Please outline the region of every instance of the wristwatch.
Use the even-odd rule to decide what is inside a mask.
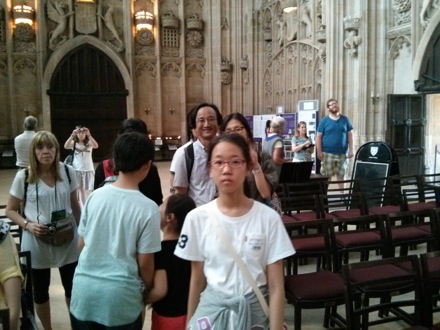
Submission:
[[[24,231],[28,231],[27,230],[28,221],[26,220],[24,220],[24,224],[23,229]]]
[[[173,187],[170,188],[170,193],[173,194],[175,193],[175,188]]]

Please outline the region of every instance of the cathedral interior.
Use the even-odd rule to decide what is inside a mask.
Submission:
[[[122,120],[128,117],[139,117],[147,123],[152,138],[160,140],[162,144],[179,145],[187,140],[186,115],[191,108],[203,101],[216,104],[224,115],[233,112],[240,112],[248,116],[275,114],[275,109],[282,107],[285,113],[296,113],[299,100],[318,100],[319,117],[326,116],[325,101],[330,98],[338,98],[343,113],[353,122],[355,150],[369,141],[385,141],[396,149],[402,172],[438,172],[437,147],[440,143],[440,122],[435,120],[440,112],[440,0],[150,0],[0,0],[0,152],[10,149],[13,138],[23,130],[23,119],[29,114],[39,119],[38,129],[52,130],[62,144],[76,125],[88,126],[101,146],[95,153],[96,161],[106,157]],[[6,161],[2,156],[0,166]]]

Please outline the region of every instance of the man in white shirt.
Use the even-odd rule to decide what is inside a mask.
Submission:
[[[24,132],[16,137],[14,141],[14,145],[16,154],[16,166],[19,168],[27,168],[29,165],[29,150],[31,141],[35,134],[35,130],[37,126],[37,119],[32,116],[27,116],[24,121]]]
[[[195,133],[197,136],[197,140],[192,145],[193,150],[192,155],[192,164],[187,168],[185,152],[185,148],[180,148],[176,151],[173,162],[174,177],[173,186],[176,193],[188,194],[195,202],[198,207],[214,199],[216,192],[215,184],[211,179],[208,172],[207,155],[207,149],[212,139],[217,135],[219,127],[222,122],[222,117],[218,108],[213,104],[205,103],[201,103],[192,110],[191,121],[190,127],[195,129]]]

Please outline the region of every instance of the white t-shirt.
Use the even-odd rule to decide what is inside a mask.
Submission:
[[[16,166],[21,167],[25,167],[29,166],[29,157],[30,147],[31,141],[35,134],[36,134],[35,131],[24,131],[23,133],[19,135],[14,139],[14,143],[17,160],[16,161]]]
[[[56,187],[50,187],[40,180],[36,183],[29,183],[27,189],[27,194],[25,208],[25,214],[28,221],[44,224],[50,223],[52,211],[65,209],[67,215],[72,215],[72,210],[70,200],[70,193],[77,189],[78,185],[75,172],[71,166],[67,166],[71,180],[70,187],[64,164],[60,162],[59,167],[59,171],[62,181],[57,181]],[[52,268],[58,268],[64,265],[74,262],[78,260],[76,222],[74,221],[75,236],[71,243],[56,247],[43,242],[28,231],[23,231],[21,246],[22,251],[31,251],[32,263],[32,267],[37,269]],[[24,200],[25,170],[19,170],[15,177],[10,190],[11,195],[21,200]],[[38,208],[37,205],[37,185],[38,183]]]
[[[183,148],[179,148],[176,152],[175,157],[175,174],[173,184],[174,187],[181,187],[188,188],[188,194],[195,202],[198,207],[211,201],[215,198],[216,192],[215,184],[210,178],[207,164],[208,154],[204,147],[198,139],[197,141],[193,143],[194,149],[194,161],[190,181],[188,181],[187,169],[185,159],[185,153]]]
[[[82,171],[80,172],[89,171],[94,171],[94,167],[93,163],[92,154],[93,148],[89,145],[86,149],[83,144],[76,143],[74,156],[72,165],[75,169],[77,171]],[[71,147],[73,148],[73,143]]]
[[[235,295],[243,295],[252,291],[252,287],[248,284],[234,260],[225,247],[212,222],[210,215],[215,216],[230,240],[234,249],[246,265],[259,287],[267,284],[266,271],[266,266],[295,253],[292,243],[278,213],[262,203],[254,201],[252,207],[248,213],[240,217],[229,217],[222,214],[218,208],[216,199],[190,212],[187,216],[174,254],[187,260],[204,262],[204,272],[208,284],[225,297],[231,297]]]
[[[184,154],[184,150],[189,144],[193,143],[193,141],[189,141],[183,145],[176,150],[173,156],[170,166],[170,173],[174,174],[175,172],[175,163],[177,158]]]

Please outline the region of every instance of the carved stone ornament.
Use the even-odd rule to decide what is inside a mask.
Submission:
[[[142,30],[138,30],[136,33],[135,39],[138,44],[145,46],[150,46],[154,44],[154,37],[153,32],[147,29],[140,29]]]
[[[220,65],[220,70],[223,72],[231,72],[232,70],[232,65],[229,60],[228,60],[225,58],[223,58]]]
[[[14,30],[14,36],[15,40],[23,42],[30,42],[34,40],[35,34],[33,28],[28,24],[24,23],[21,23],[17,24]]]
[[[186,23],[188,31],[189,30],[194,30],[199,31],[203,30],[203,20],[196,14],[194,14],[186,19]]]
[[[92,2],[75,2],[75,28],[77,32],[84,34],[91,34],[97,31],[97,26],[96,3]]]
[[[248,57],[247,55],[241,59],[240,64],[240,68],[243,70],[247,70],[249,65]]]
[[[360,21],[361,21],[360,17],[352,17],[348,16],[344,18],[344,27],[348,34],[347,38],[344,40],[343,44],[345,48],[349,50],[349,54],[352,56],[356,56],[358,47],[361,43],[362,42],[362,38],[358,36],[358,31],[360,27]]]
[[[197,48],[201,46],[203,41],[203,37],[201,33],[198,31],[189,31],[187,34],[186,40],[189,46],[193,48]]]
[[[171,12],[173,11],[169,11],[169,12],[165,14],[161,17],[162,25],[164,28],[173,29],[178,29],[179,27],[179,21],[177,17]]]
[[[222,71],[221,74],[221,83],[224,85],[229,85],[232,81],[232,75],[231,73],[226,71]]]
[[[57,1],[53,2],[50,0],[47,3],[47,14],[49,18],[57,24],[56,28],[49,32],[49,47],[52,51],[58,46],[62,44],[67,40],[67,36],[64,35],[64,32],[67,26],[67,20],[69,16],[73,15],[73,12],[69,12],[64,3]]]
[[[35,42],[26,42],[16,41],[14,44],[14,52],[18,53],[27,54],[34,54],[36,50],[36,46]]]
[[[396,25],[399,25],[410,22],[411,18],[411,0],[394,0],[393,2],[393,6],[395,22]]]
[[[326,41],[326,26],[324,25],[320,25],[316,33],[316,37],[317,41],[321,43],[325,43]]]

